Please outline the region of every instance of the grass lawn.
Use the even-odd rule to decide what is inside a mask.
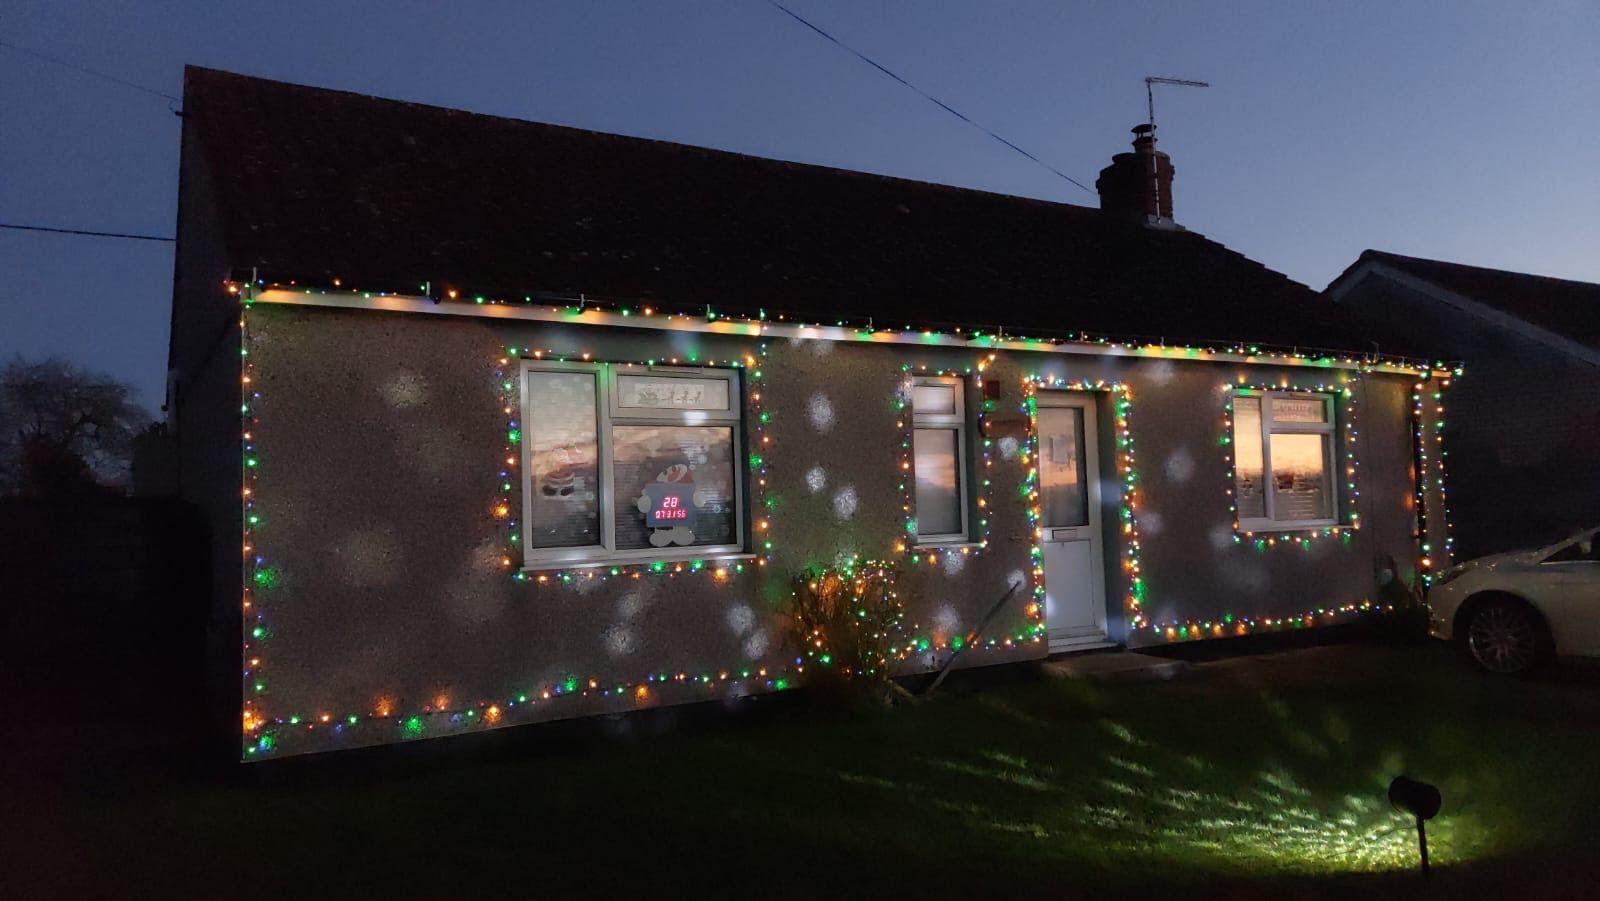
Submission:
[[[818,713],[798,699],[764,699],[731,716],[661,711],[596,728],[528,727],[419,756],[427,742],[389,753],[316,761],[245,780],[196,765],[192,750],[129,725],[7,727],[0,897],[236,897],[729,896],[1054,897],[1182,894],[1188,897],[1414,895],[1415,830],[1389,808],[1383,791],[1400,771],[1440,785],[1446,808],[1429,833],[1437,873],[1425,897],[1600,896],[1600,679],[1581,669],[1530,682],[1480,676],[1450,649],[1344,645],[1210,662],[1171,684],[1107,686],[1049,680],[1032,667],[959,675],[928,703],[849,714]]]

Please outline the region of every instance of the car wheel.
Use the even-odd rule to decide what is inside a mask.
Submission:
[[[1525,603],[1508,600],[1495,600],[1484,604],[1471,614],[1467,636],[1468,649],[1477,663],[1489,672],[1508,675],[1525,673],[1535,668],[1546,656],[1548,643],[1544,625],[1532,608]]]

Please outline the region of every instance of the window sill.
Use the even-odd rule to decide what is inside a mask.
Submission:
[[[1267,520],[1240,521],[1236,528],[1239,533],[1246,536],[1257,534],[1278,533],[1304,531],[1319,531],[1331,528],[1349,528],[1349,526],[1337,520],[1300,521],[1294,522],[1278,522]]]
[[[689,553],[665,555],[593,557],[569,560],[553,560],[524,563],[521,572],[550,572],[567,570],[618,567],[648,567],[654,563],[671,564],[685,563],[697,560],[706,563],[755,560],[758,554],[740,551],[713,550],[702,554]]]
[[[918,542],[911,545],[912,550],[943,550],[966,549],[977,549],[985,546],[985,542],[961,539],[943,540],[935,540],[927,542]]]

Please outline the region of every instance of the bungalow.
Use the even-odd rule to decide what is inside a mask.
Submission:
[[[1448,552],[1437,427],[1450,368],[1411,357],[1325,350],[1368,346],[1362,325],[1305,287],[1171,221],[1171,165],[1146,131],[1101,174],[1101,210],[499,118],[190,68],[186,74],[169,408],[180,446],[181,493],[206,510],[213,538],[211,647],[217,700],[250,760],[782,690],[828,663],[784,638],[795,576],[818,567],[894,569],[905,610],[893,638],[898,671],[1025,661],[1072,649],[1146,645],[1324,625],[1380,604],[1380,584],[1441,565]]]

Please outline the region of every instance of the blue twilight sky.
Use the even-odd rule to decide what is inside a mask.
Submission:
[[[1087,185],[1144,116],[1143,75],[1155,74],[1211,80],[1211,90],[1169,89],[1157,99],[1162,142],[1175,163],[1178,221],[1319,289],[1366,247],[1600,282],[1600,2],[1138,2],[786,0],[795,11]],[[508,2],[112,2],[7,0],[0,38],[177,95],[184,63],[433,104],[1089,205],[1096,199],[969,128],[759,0]],[[174,231],[179,124],[165,101],[0,48],[0,221],[170,235]],[[0,232],[0,357],[57,353],[135,381],[149,406],[161,403],[173,251],[168,244]]]

